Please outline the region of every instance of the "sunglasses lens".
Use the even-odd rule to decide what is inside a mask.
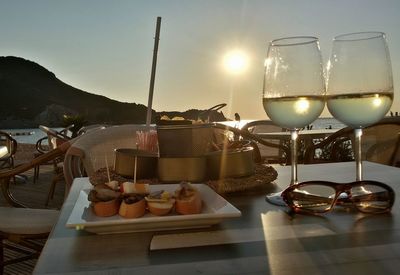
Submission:
[[[390,194],[388,190],[380,186],[371,184],[363,184],[365,185],[356,186],[351,189],[351,194],[353,202],[360,211],[370,213],[378,213],[387,211],[391,206],[391,198]]]
[[[287,196],[287,201],[291,206],[295,208],[313,212],[324,212],[329,210],[332,206],[334,202],[335,198],[335,189],[331,187],[322,185],[307,184],[298,187],[291,192]]]

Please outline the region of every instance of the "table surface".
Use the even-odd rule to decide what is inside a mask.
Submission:
[[[338,208],[334,211],[324,215],[289,215],[286,208],[272,205],[265,202],[265,194],[287,187],[290,177],[290,167],[275,166],[279,176],[276,182],[261,191],[230,195],[225,198],[242,212],[242,217],[225,221],[208,229],[186,230],[163,232],[150,232],[98,235],[66,228],[65,225],[82,186],[87,183],[87,179],[75,180],[70,193],[62,209],[60,218],[49,238],[34,270],[34,274],[154,274],[158,272],[166,274],[291,274],[398,274],[400,267],[400,217],[399,200],[396,201],[391,213],[378,215],[368,215],[352,210]],[[228,243],[153,251],[149,249],[153,235],[168,234],[179,238],[191,234],[203,234],[216,233],[220,236],[228,235],[232,238]],[[299,165],[299,180],[330,180],[340,182],[349,182],[355,178],[355,164],[351,162],[329,164]],[[396,193],[400,195],[400,169],[364,161],[365,179],[381,180],[392,186]]]

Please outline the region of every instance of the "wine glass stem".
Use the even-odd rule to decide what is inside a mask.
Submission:
[[[360,128],[358,129],[354,129],[355,139],[355,150],[356,170],[356,179],[357,181],[361,181],[363,179],[362,162],[362,146],[361,142],[362,138],[362,129]]]
[[[291,141],[290,145],[291,149],[291,180],[290,185],[293,185],[298,183],[297,172],[297,165],[298,161],[297,154],[297,145],[298,131],[297,129],[295,130],[290,130],[291,134]]]

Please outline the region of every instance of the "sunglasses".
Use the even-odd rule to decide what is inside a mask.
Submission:
[[[303,182],[290,186],[282,192],[282,197],[289,207],[295,212],[322,213],[330,211],[336,205],[346,206],[350,205],[354,206],[361,212],[374,214],[388,212],[394,204],[395,194],[391,187],[383,183],[370,180],[365,180],[348,183],[337,183],[325,181],[311,181]]]

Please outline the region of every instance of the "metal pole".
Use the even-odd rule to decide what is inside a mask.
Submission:
[[[147,110],[146,125],[149,126],[151,122],[152,110],[153,93],[154,89],[154,85],[156,69],[157,57],[158,48],[160,32],[161,22],[161,17],[157,17],[156,30],[154,46],[153,54],[153,58],[151,74],[150,84],[148,101]]]

